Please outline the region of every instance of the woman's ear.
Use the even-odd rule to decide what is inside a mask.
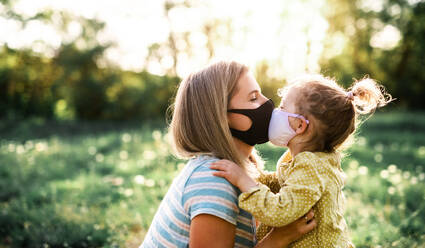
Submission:
[[[301,134],[305,132],[307,128],[307,124],[308,125],[306,120],[302,118],[296,118],[299,120],[297,126],[296,130],[294,131],[298,134]]]

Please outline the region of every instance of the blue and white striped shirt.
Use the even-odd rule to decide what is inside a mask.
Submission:
[[[212,175],[213,170],[209,168],[210,164],[218,159],[214,157],[204,155],[190,160],[179,175],[173,182],[170,188],[161,203],[155,215],[143,242],[139,248],[166,247],[188,247],[189,241],[189,233],[191,220],[196,216],[200,214],[208,214],[216,216],[223,219],[236,226],[236,231],[234,247],[252,247],[256,244],[255,235],[255,223],[251,214],[243,210],[238,207],[238,196],[240,192],[237,188],[230,184],[226,179],[218,177]]]

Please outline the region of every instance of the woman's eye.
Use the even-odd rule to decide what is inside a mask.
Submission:
[[[257,100],[257,98],[255,97],[253,98],[249,101],[253,102]]]

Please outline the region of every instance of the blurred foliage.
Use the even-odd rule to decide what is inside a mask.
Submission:
[[[63,39],[59,48],[52,48],[53,53],[38,53],[30,49],[12,49],[5,44],[0,47],[0,165],[0,247],[137,247],[141,242],[157,207],[172,181],[184,164],[172,155],[163,122],[124,122],[120,120],[163,119],[180,80],[177,76],[156,76],[145,71],[139,72],[123,71],[105,61],[105,51],[114,44],[99,43],[97,37],[106,24],[94,19],[88,19],[49,9],[31,16],[21,16],[13,11],[14,0],[0,0],[3,7],[0,16],[18,21],[22,27],[34,19],[50,24],[53,14],[60,17],[60,25],[56,27],[65,37],[70,21],[76,21],[82,28],[81,34],[73,40]],[[351,148],[343,166],[348,176],[346,194],[348,200],[346,217],[357,247],[424,247],[425,231],[422,221],[425,217],[424,193],[425,121],[423,112],[379,115],[366,122],[355,145]],[[425,2],[421,1],[383,0],[382,10],[374,11],[363,8],[360,0],[348,1],[328,0],[328,7],[325,12],[330,22],[329,35],[321,63],[323,73],[335,77],[347,86],[351,85],[353,77],[360,78],[367,74],[384,84],[392,95],[398,98],[397,106],[424,109]],[[148,58],[157,63],[165,56],[172,56],[173,62],[168,75],[175,75],[179,50],[175,43],[190,45],[187,34],[172,31],[165,43],[152,45],[148,50]],[[270,77],[268,61],[262,61],[254,70],[264,94],[280,104],[275,91],[284,84],[281,79]],[[387,25],[392,25],[401,32],[401,41],[391,49],[376,48],[371,45],[371,38]],[[268,159],[267,168],[272,170],[283,150],[264,143],[257,148]],[[205,25],[206,36],[223,38],[221,32],[230,20],[223,20]],[[334,40],[341,36],[348,43],[337,55],[331,52]],[[214,44],[208,38],[207,45],[210,57],[214,56]],[[165,8],[180,7],[166,0]],[[47,119],[67,120],[58,123]],[[190,47],[185,47],[188,53],[193,52]]]
[[[115,45],[111,43],[99,43],[98,36],[106,25],[97,19],[88,19],[61,11],[45,10],[32,16],[22,16],[14,12],[13,6],[17,1],[3,0],[0,16],[17,21],[24,27],[29,21],[38,20],[53,25],[66,38],[70,22],[77,22],[82,30],[80,35],[72,39],[63,38],[59,48],[49,48],[54,52],[50,53],[35,52],[29,48],[17,50],[9,47],[5,44],[0,46],[0,118],[18,119],[34,116],[53,119],[108,120],[157,118],[164,119],[167,107],[171,103],[180,79],[175,76],[155,76],[145,71],[133,72],[120,70],[105,59],[105,51]],[[381,9],[375,10],[365,9],[366,0],[347,1],[327,0],[328,4],[324,11],[330,25],[321,62],[322,73],[334,77],[348,87],[354,78],[361,78],[366,74],[384,84],[392,95],[397,98],[397,107],[403,108],[424,109],[425,55],[425,1],[383,0]],[[168,75],[175,75],[179,53],[193,53],[186,31],[182,33],[171,30],[167,41],[162,44],[153,44],[148,50],[147,60],[160,63],[162,57],[173,57],[173,64]],[[265,95],[272,98],[277,105],[280,101],[275,91],[286,83],[283,79],[271,77],[269,72],[270,66],[267,61],[262,61],[253,69]],[[400,31],[401,39],[393,48],[376,48],[371,45],[372,37],[390,25]],[[222,30],[230,20],[224,20],[205,24],[204,31],[208,39],[206,44],[210,58],[214,56],[214,39],[226,39],[218,34],[218,30]],[[184,1],[178,4],[171,1],[164,1],[164,17],[170,22],[167,11],[181,7],[189,8],[193,2]],[[346,45],[335,54],[337,39],[343,39]],[[178,50],[175,43],[183,43],[186,50]],[[52,16],[59,17],[60,21],[53,24]]]
[[[133,72],[99,68],[96,63],[96,59],[106,48],[98,46],[86,51],[82,54],[74,47],[71,45],[62,47],[59,53],[54,59],[53,64],[58,65],[62,70],[60,77],[55,80],[57,92],[56,96],[66,103],[64,107],[58,106],[58,110],[70,108],[78,119],[131,119],[158,118],[162,117],[170,103],[169,101],[173,94],[180,79],[176,77],[162,76],[156,76],[145,72],[137,73]]]
[[[74,118],[91,120],[98,119],[126,119],[163,118],[180,78],[164,76],[156,76],[143,71],[139,73],[109,68],[99,68],[95,60],[104,52],[105,47],[97,46],[87,50],[81,51],[71,44],[62,46],[53,59],[33,55],[27,50],[14,50],[4,46],[0,51],[0,117],[6,117],[11,118],[36,116],[49,118],[70,119]]]
[[[166,110],[170,103],[180,79],[174,76],[156,76],[145,71],[139,72],[123,71],[105,62],[103,56],[105,50],[114,44],[99,44],[96,38],[98,34],[104,27],[104,23],[94,19],[88,19],[77,17],[65,12],[56,13],[60,18],[60,26],[56,28],[65,34],[70,21],[76,21],[83,29],[79,36],[71,40],[64,39],[60,47],[54,51],[53,56],[37,53],[29,49],[22,49],[18,50],[9,48],[7,44],[0,46],[0,118],[17,119],[35,116],[52,119],[81,119],[90,120],[101,119],[116,120],[157,118],[164,119]],[[47,10],[30,17],[23,17],[13,11],[13,1],[3,1],[5,11],[1,12],[1,16],[19,21],[23,26],[29,21],[35,19],[50,22],[49,18],[55,11]]]
[[[255,69],[255,76],[261,88],[263,94],[267,97],[273,100],[274,103],[276,107],[280,104],[281,99],[278,95],[277,93],[278,89],[283,87],[286,83],[286,81],[270,76],[268,72],[270,68],[269,63],[268,65],[267,61],[263,61],[259,63]]]
[[[397,103],[406,108],[424,109],[425,105],[423,98],[425,94],[425,1],[393,0],[372,1],[358,0],[350,1],[328,0],[328,8],[326,12],[330,26],[329,33],[322,60],[322,70],[325,74],[334,76],[348,87],[353,82],[353,78],[360,79],[366,74],[384,84],[392,95],[398,99]],[[389,27],[393,27],[400,32],[401,40],[393,47],[375,47],[371,46],[373,36]],[[347,43],[338,56],[326,57],[330,50],[335,49],[335,42],[342,37]],[[370,5],[380,6],[374,8]]]
[[[37,118],[24,121],[19,123],[0,121],[0,211],[0,247],[138,247],[142,241],[157,208],[175,177],[184,166],[186,161],[176,159],[172,154],[168,136],[163,122],[138,122],[48,121]],[[354,146],[349,149],[348,156],[343,159],[343,168],[348,177],[344,191],[347,200],[345,217],[356,247],[423,247],[425,243],[425,229],[422,222],[425,217],[425,164],[425,118],[422,112],[377,114],[362,126]],[[276,161],[285,150],[268,144],[256,146],[266,161],[266,169],[274,170]]]

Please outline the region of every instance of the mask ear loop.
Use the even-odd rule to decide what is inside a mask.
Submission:
[[[304,116],[300,115],[299,115],[296,117],[302,119],[308,124],[309,124],[309,120],[307,120]]]
[[[309,123],[309,120],[308,120],[303,116],[299,114],[295,114],[295,116],[293,117],[298,118],[300,119],[305,121],[304,122],[307,124],[302,123],[302,126],[304,126],[303,129],[304,130],[308,127]],[[300,134],[297,132],[296,130],[297,134]],[[302,130],[301,134],[303,132]]]
[[[287,111],[288,116],[290,116],[296,118],[302,119],[308,124],[309,124],[309,120],[308,120],[303,116],[299,114],[288,113]]]

